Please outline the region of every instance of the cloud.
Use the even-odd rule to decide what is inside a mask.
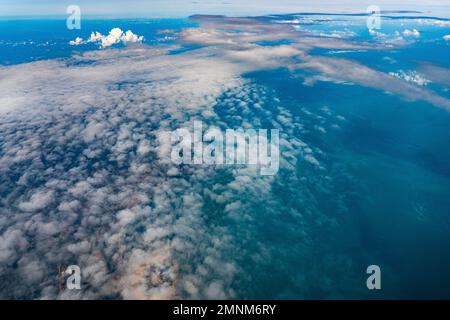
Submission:
[[[446,41],[450,41],[450,35],[447,35],[443,36],[443,39]]]
[[[114,45],[119,43],[123,43],[125,45],[132,43],[139,43],[143,41],[144,37],[135,35],[131,30],[124,32],[118,27],[111,29],[108,35],[105,36],[98,32],[92,32],[90,36],[87,40],[83,40],[82,38],[78,37],[74,40],[69,42],[70,45],[79,45],[89,43],[93,43],[100,44],[101,48],[106,48]]]
[[[441,84],[445,86],[450,87],[450,69],[428,63],[421,63],[418,69],[418,71],[433,82]]]
[[[398,95],[408,100],[423,100],[450,111],[450,100],[440,96],[434,92],[409,83],[397,77],[374,70],[359,63],[346,59],[341,59],[329,57],[324,57],[304,55],[303,62],[289,67],[293,70],[298,70],[307,69],[316,71],[332,80],[355,83],[363,86],[373,88]],[[318,78],[319,81],[325,78]]]
[[[424,25],[428,25],[442,27],[450,27],[450,20],[434,19],[423,19],[419,18],[421,19],[415,19],[414,21],[418,22],[420,24]]]
[[[69,42],[69,44],[75,46],[75,45],[79,45],[83,44],[83,39],[79,37],[78,37],[74,40]]]
[[[375,30],[373,29],[368,29],[369,34],[373,36],[382,37],[386,37],[386,34],[383,33]]]
[[[180,43],[199,43],[204,47],[176,54],[170,54],[181,45],[133,46],[117,49],[91,51],[65,59],[42,61],[0,68],[0,145],[0,192],[0,273],[3,277],[0,296],[6,298],[111,299],[205,298],[218,299],[251,296],[264,279],[257,278],[273,268],[268,262],[295,253],[301,261],[315,261],[316,249],[308,249],[315,228],[322,232],[334,220],[321,207],[314,191],[318,188],[332,194],[333,181],[316,172],[327,166],[326,155],[317,144],[300,137],[309,130],[326,131],[326,119],[343,119],[328,109],[309,111],[304,108],[292,113],[269,87],[253,82],[247,72],[289,67],[293,72],[310,72],[314,76],[354,83],[394,93],[406,99],[422,99],[439,106],[449,107],[448,100],[431,91],[350,60],[312,55],[315,48],[358,50],[386,49],[382,45],[334,38],[325,38],[295,31],[288,25],[274,25],[257,19],[217,18],[203,18],[202,28],[182,30]],[[230,128],[272,127],[280,129],[280,175],[272,177],[258,177],[256,168],[249,166],[236,167],[176,166],[170,162],[170,131],[182,127],[191,127],[194,120],[203,120],[209,127]],[[76,263],[82,268],[83,286],[81,292],[58,292],[55,277],[56,266]],[[114,28],[107,37],[95,32],[85,41],[108,45],[141,38]],[[284,235],[276,245],[266,237],[267,225]],[[255,42],[290,38],[292,43],[265,46]],[[281,184],[285,195],[296,194],[288,200],[273,190]],[[280,213],[287,217],[292,223],[280,224]],[[420,70],[430,81],[435,81],[427,72]],[[337,266],[331,257],[330,271]],[[300,173],[296,169],[302,165],[306,168]],[[316,286],[329,286],[328,280]],[[246,284],[237,289],[235,283]],[[306,295],[309,289],[300,288]],[[336,210],[344,210],[342,203]]]
[[[71,299],[120,297],[145,299],[187,297],[196,298],[232,298],[236,294],[230,286],[241,268],[228,260],[230,253],[236,251],[229,230],[208,225],[206,204],[212,197],[224,205],[223,215],[241,219],[240,209],[230,204],[240,201],[246,207],[262,195],[270,193],[272,178],[260,178],[252,168],[222,168],[228,177],[225,183],[212,167],[177,167],[165,158],[164,148],[171,147],[158,139],[164,133],[181,126],[188,126],[197,118],[213,122],[222,127],[247,126],[256,121],[265,122],[277,118],[279,111],[260,113],[265,98],[263,92],[240,76],[246,70],[278,66],[283,59],[297,52],[294,48],[279,47],[267,52],[251,45],[246,53],[214,52],[211,47],[178,55],[167,54],[176,47],[142,47],[93,51],[68,58],[0,68],[0,84],[5,91],[2,100],[9,107],[0,113],[2,153],[0,157],[1,190],[8,195],[1,198],[2,216],[11,219],[1,219],[0,270],[23,280],[0,287],[0,296]],[[54,277],[54,267],[58,265],[77,264],[82,268],[84,290],[80,293],[58,293]],[[219,103],[240,107],[226,116],[219,117],[214,107]],[[291,132],[294,120],[288,113],[283,113],[283,124],[274,120],[273,125],[285,128],[284,132]],[[295,156],[296,151],[289,138],[283,138],[284,150]],[[213,183],[217,187],[206,195],[203,183]],[[29,267],[11,268],[19,259],[24,259]],[[246,181],[245,188],[234,181]],[[260,54],[269,61],[257,59]],[[245,63],[251,65],[246,69],[241,69]],[[50,280],[39,283],[41,278]],[[19,276],[28,271],[28,276]]]
[[[420,32],[416,29],[411,30],[407,29],[406,29],[401,33],[405,36],[408,37],[412,37],[419,38],[420,36]]]
[[[54,192],[52,191],[39,191],[35,193],[34,193],[28,201],[21,202],[19,205],[19,208],[24,211],[37,211],[41,210],[45,208],[53,201],[54,197]]]
[[[19,252],[27,248],[28,243],[23,234],[21,230],[15,229],[7,229],[0,237],[0,263],[9,264],[13,261],[18,257],[18,252]]]
[[[92,32],[90,36],[87,41],[88,42],[101,42],[104,37],[101,33],[97,32]]]
[[[390,72],[389,74],[396,77],[415,84],[421,86],[426,86],[426,85],[431,82],[425,78],[419,73],[415,71],[410,71],[408,72],[401,70],[398,72]]]

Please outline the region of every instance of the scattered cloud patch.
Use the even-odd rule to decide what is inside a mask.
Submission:
[[[450,28],[450,20],[431,19],[416,19],[415,21],[423,25],[428,25],[442,27]]]
[[[83,44],[83,39],[79,37],[76,38],[76,39],[69,42],[70,45],[79,45]]]
[[[412,37],[419,38],[420,36],[420,32],[416,29],[411,30],[407,29],[406,29],[401,33],[405,36],[408,37]]]
[[[373,36],[380,37],[386,37],[386,34],[383,33],[375,30],[373,29],[368,29],[369,34]]]
[[[125,45],[132,43],[139,43],[143,41],[143,36],[139,36],[135,34],[130,30],[124,32],[119,28],[113,28],[108,35],[103,35],[98,32],[92,32],[90,36],[87,40],[83,40],[82,38],[78,37],[74,40],[69,42],[70,45],[79,45],[89,43],[93,43],[100,44],[101,48],[106,48],[112,46],[116,44],[121,43]]]
[[[419,73],[415,71],[405,71],[401,70],[398,72],[390,72],[389,74],[396,77],[415,84],[421,86],[426,86],[430,81],[426,79]]]

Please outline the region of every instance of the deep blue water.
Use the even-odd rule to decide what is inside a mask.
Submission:
[[[107,35],[112,28],[119,27],[124,31],[131,30],[136,34],[144,36],[143,43],[147,45],[165,44],[174,43],[168,34],[157,33],[161,30],[168,29],[178,31],[183,27],[191,26],[196,24],[188,22],[187,19],[151,19],[123,20],[125,19],[98,20],[82,19],[81,29],[69,30],[66,26],[66,19],[53,19],[49,20],[41,19],[22,19],[18,20],[0,19],[0,29],[4,32],[0,38],[0,65],[9,65],[47,59],[69,57],[76,53],[99,49],[99,44],[88,44],[84,46],[73,46],[69,45],[69,41],[74,40],[77,36],[87,40],[91,33],[97,31],[105,35]]]
[[[352,267],[340,269],[336,261],[340,273],[337,277],[348,278],[349,283],[342,283],[338,297],[394,298],[448,297],[449,293],[450,277],[447,271],[450,261],[450,219],[449,215],[450,203],[450,151],[447,147],[450,136],[450,114],[446,111],[430,107],[425,103],[407,103],[395,96],[381,95],[375,90],[352,86],[343,89],[340,85],[325,83],[316,84],[313,88],[299,86],[298,79],[292,79],[286,71],[255,74],[254,79],[276,90],[277,94],[293,113],[302,116],[302,108],[319,115],[324,115],[321,109],[325,104],[333,113],[346,117],[345,123],[339,122],[340,130],[334,130],[330,127],[338,120],[328,118],[323,126],[329,131],[325,136],[318,136],[314,129],[318,122],[315,117],[308,114],[301,118],[312,133],[300,135],[303,141],[319,147],[327,154],[325,161],[329,167],[327,171],[333,182],[328,190],[316,190],[315,194],[320,200],[317,209],[338,220],[339,228],[318,228],[314,232],[318,253],[323,245],[336,254],[352,256]],[[358,290],[351,281],[358,270],[362,270],[374,261],[379,261],[381,266],[390,270],[383,292],[372,294]],[[289,255],[289,241],[298,241],[295,235],[284,231],[272,237],[289,238],[283,246],[288,256],[281,259],[292,260],[292,266],[302,262]],[[331,292],[322,292],[312,284],[308,284],[320,292],[310,293],[312,298],[333,297]],[[287,202],[292,200],[293,195],[280,188],[280,195]],[[340,213],[336,206],[342,199],[346,207],[345,214]],[[305,175],[305,167],[298,167],[298,176]],[[319,273],[312,276],[320,278]]]

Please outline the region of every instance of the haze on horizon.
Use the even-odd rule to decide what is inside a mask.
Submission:
[[[23,0],[0,0],[0,17],[23,16],[51,16],[66,15],[66,7],[73,4],[80,6],[83,15],[117,17],[184,17],[194,14],[217,14],[242,16],[243,15],[259,15],[279,13],[310,12],[344,13],[353,12],[364,12],[369,5],[377,5],[383,10],[419,11],[425,14],[431,14],[442,17],[450,17],[450,0],[413,0],[409,1],[389,0],[320,0],[316,1],[296,0],[249,0],[244,3],[239,0],[133,0],[126,1],[120,0],[101,0],[93,2],[86,0],[67,1],[47,0],[43,1]]]

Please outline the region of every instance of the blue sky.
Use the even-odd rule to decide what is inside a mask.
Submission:
[[[0,16],[22,16],[65,15],[66,7],[71,4],[80,5],[83,14],[88,15],[122,16],[141,17],[173,17],[186,16],[197,13],[214,14],[241,15],[296,12],[364,12],[368,5],[376,4],[383,10],[418,10],[443,16],[449,16],[450,0],[326,0],[248,0],[244,1],[240,0],[127,0],[101,0],[97,1],[87,0],[74,0],[70,1],[52,0],[37,1],[33,0],[0,0]]]

